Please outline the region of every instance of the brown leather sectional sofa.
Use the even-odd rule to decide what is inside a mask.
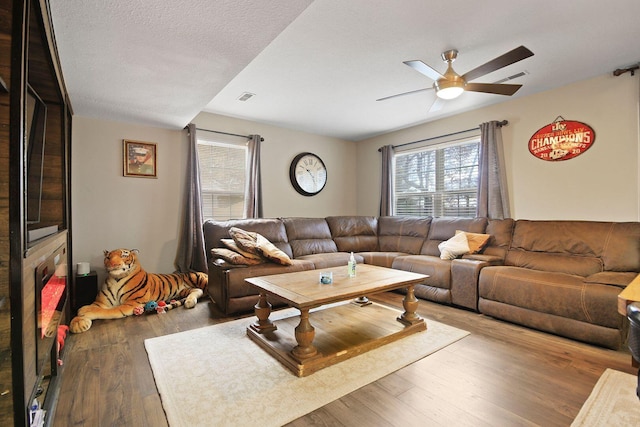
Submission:
[[[203,227],[209,268],[208,294],[226,314],[251,311],[257,300],[257,290],[243,280],[249,277],[346,265],[351,251],[359,262],[416,272],[430,275],[424,284],[416,285],[415,294],[420,298],[481,312],[486,315],[575,339],[611,348],[619,348],[626,338],[627,321],[617,313],[617,294],[640,273],[640,222],[626,223],[583,221],[533,221],[512,219],[404,217],[337,216],[324,218],[280,218],[235,220],[223,222],[206,221]],[[211,255],[211,249],[224,247],[220,239],[228,238],[231,226],[259,233],[292,258],[292,265],[287,266],[271,263],[247,266],[232,265]],[[468,254],[452,260],[441,260],[438,245],[453,236],[457,230],[491,235],[486,247],[479,254]]]

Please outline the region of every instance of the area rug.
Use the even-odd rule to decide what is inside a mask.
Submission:
[[[572,427],[585,426],[614,426],[619,427],[640,425],[640,401],[636,395],[637,377],[633,375],[607,368],[596,384],[590,396],[585,402],[578,415],[572,424]]]
[[[420,359],[466,336],[468,332],[428,319],[428,331],[417,333],[319,371],[307,377],[298,378],[246,336],[246,327],[255,320],[251,317],[221,324],[145,340],[145,346],[165,412],[170,426],[237,426],[258,425],[262,427],[283,425]],[[292,309],[272,313],[270,319],[275,320],[298,313]]]

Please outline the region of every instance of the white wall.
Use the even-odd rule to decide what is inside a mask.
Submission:
[[[73,118],[72,151],[72,191],[73,263],[88,261],[99,274],[99,281],[104,280],[103,251],[122,247],[139,249],[142,265],[148,272],[165,273],[174,271],[174,262],[180,229],[185,181],[188,142],[185,131],[166,129],[80,117]],[[356,184],[355,160],[356,148],[355,143],[211,114],[202,113],[193,121],[198,127],[244,135],[259,134],[265,138],[262,147],[262,174],[265,217],[351,215],[356,214],[355,188]],[[328,170],[328,184],[318,196],[306,197],[296,193],[289,181],[289,166],[295,155],[304,151],[314,152],[322,158]],[[157,143],[157,179],[123,177],[123,138]]]
[[[502,128],[512,217],[524,219],[569,219],[635,221],[640,220],[639,205],[639,121],[638,104],[639,96],[638,77],[606,75],[553,90],[517,99],[373,138],[359,143],[357,152],[358,164],[358,215],[377,215],[379,210],[381,163],[379,147],[389,144],[395,145],[468,129],[490,120],[509,120],[509,125]],[[556,162],[542,161],[528,152],[528,139],[540,128],[554,121],[557,116],[586,123],[594,129],[597,138],[590,149],[574,159]]]
[[[201,113],[193,121],[198,128],[227,132],[241,135],[260,134],[263,138],[261,157],[264,217],[282,217],[286,216],[317,217],[336,215],[356,215],[356,143],[333,138],[315,135],[209,113]],[[316,154],[326,163],[328,180],[325,187],[318,195],[311,197],[302,196],[295,191],[289,180],[289,167],[294,157],[301,152],[311,152]]]
[[[172,272],[179,229],[184,183],[184,167],[187,157],[187,141],[185,132],[138,125],[92,119],[77,116],[73,118],[72,149],[72,231],[74,262],[89,261],[93,270],[103,272],[103,250],[112,250],[118,248],[139,248],[142,265],[150,272]],[[123,177],[123,138],[157,143],[157,179]]]

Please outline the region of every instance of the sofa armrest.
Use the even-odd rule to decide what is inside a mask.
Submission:
[[[222,259],[218,258],[213,260],[209,263],[209,267],[218,268],[218,269],[227,270],[237,268],[247,268],[247,266],[246,265],[242,265],[232,264]]]
[[[451,296],[452,304],[478,311],[478,285],[480,272],[482,268],[492,265],[502,265],[502,260],[498,257],[492,257],[497,259],[487,261],[485,260],[471,259],[466,256],[464,258],[452,260],[451,267]]]
[[[468,260],[473,260],[486,262],[490,265],[503,265],[504,261],[502,257],[494,255],[476,254],[465,254],[461,259]]]

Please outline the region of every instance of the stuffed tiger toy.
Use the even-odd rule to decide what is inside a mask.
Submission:
[[[104,251],[105,258],[104,263],[108,276],[94,302],[79,309],[78,314],[69,324],[72,333],[79,333],[89,330],[94,319],[112,319],[125,317],[133,315],[136,308],[142,306],[151,301],[168,301],[174,299],[184,298],[184,306],[192,309],[203,294],[208,282],[208,276],[204,273],[187,273],[159,274],[147,273],[138,262],[137,256],[138,250],[118,249],[111,251]]]

